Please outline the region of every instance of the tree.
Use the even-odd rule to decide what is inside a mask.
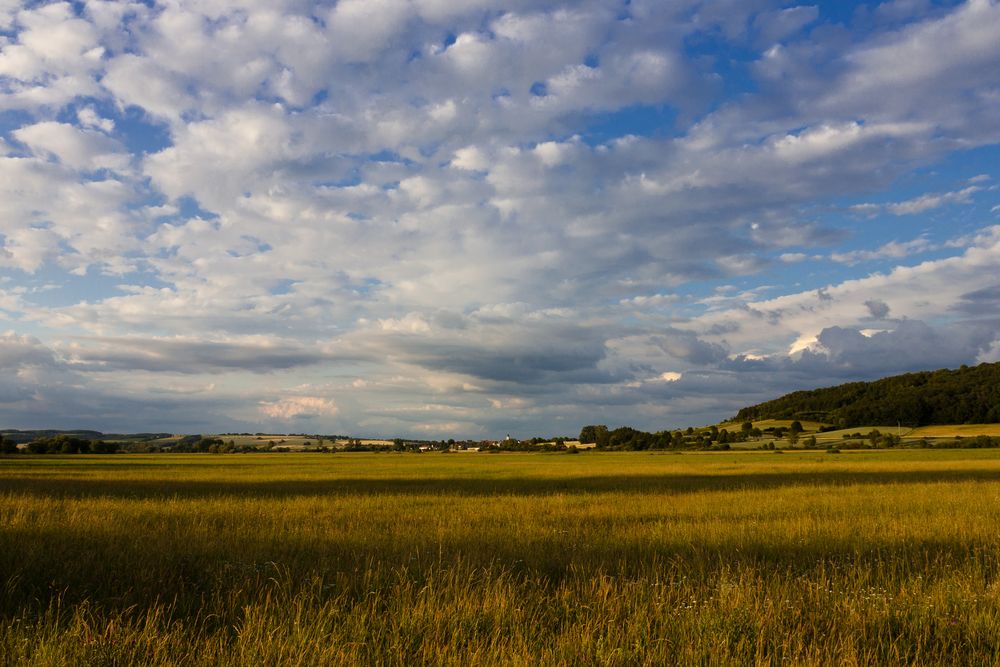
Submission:
[[[6,439],[0,434],[0,453],[5,454],[13,454],[18,452],[17,444],[12,440]]]
[[[589,425],[584,427],[581,431],[579,440],[583,444],[596,444],[597,447],[604,447],[608,445],[609,432],[606,425]]]
[[[44,454],[49,452],[47,441],[43,440],[35,440],[28,443],[27,446],[27,451],[32,454]]]
[[[97,454],[112,454],[119,451],[119,444],[112,442],[106,442],[99,440],[90,442],[90,452]]]

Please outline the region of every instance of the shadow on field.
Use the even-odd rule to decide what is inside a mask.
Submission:
[[[150,480],[91,480],[74,477],[38,477],[12,475],[0,478],[0,492],[52,497],[176,498],[261,497],[269,498],[372,495],[539,496],[558,494],[618,493],[633,494],[663,493],[675,494],[705,491],[762,490],[799,486],[899,485],[937,483],[1000,482],[1000,470],[983,471],[904,471],[882,472],[849,471],[801,472],[767,472],[726,475],[679,475],[675,474],[565,477],[561,478],[502,478],[498,479],[461,477],[303,480],[232,481],[154,479]]]

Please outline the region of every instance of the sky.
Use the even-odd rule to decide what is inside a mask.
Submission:
[[[907,0],[805,4],[773,0],[196,0],[36,2],[0,0],[0,427],[192,432],[250,431],[473,439],[577,434],[584,424],[628,425],[653,431],[715,422],[782,393],[906,372],[1000,360],[1000,2]]]

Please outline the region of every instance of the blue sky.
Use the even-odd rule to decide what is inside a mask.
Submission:
[[[656,430],[718,421],[741,407],[788,391],[909,371],[1000,360],[1000,4],[992,0],[792,3],[766,0],[662,1],[446,0],[31,2],[0,0],[0,422],[3,427],[88,427],[106,430],[281,431],[469,438],[569,434],[592,422]]]

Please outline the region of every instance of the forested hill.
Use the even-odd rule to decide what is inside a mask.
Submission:
[[[1000,423],[1000,363],[988,363],[958,369],[911,373],[868,382],[855,382],[828,388],[794,392],[773,400],[741,409],[735,419],[739,421],[770,419],[806,419],[834,424],[842,428],[867,425],[889,425],[899,423],[910,426],[973,423]]]

